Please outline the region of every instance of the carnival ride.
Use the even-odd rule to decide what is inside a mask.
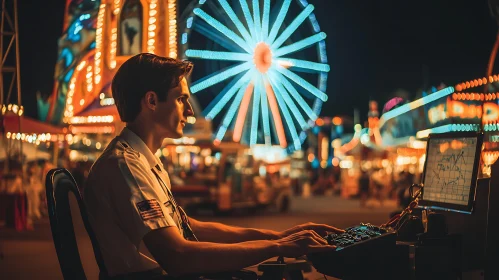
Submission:
[[[216,1],[193,1],[182,16],[181,55],[185,58],[193,60],[197,65],[192,76],[191,90],[204,106],[203,116],[211,121],[218,117],[219,126],[214,135],[215,143],[220,143],[229,129],[233,131],[231,140],[252,145],[263,143],[267,145],[277,144],[291,152],[300,149],[306,135],[305,131],[313,125],[319,114],[323,103],[327,100],[326,89],[327,75],[330,69],[327,60],[325,42],[326,34],[322,32],[313,12],[314,6],[303,0],[296,1],[286,0],[279,4],[275,1],[242,0],[229,3],[225,0]],[[311,84],[313,79],[317,79],[316,85]],[[226,115],[220,117],[222,110]]]

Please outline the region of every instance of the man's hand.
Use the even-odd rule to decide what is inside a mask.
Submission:
[[[312,230],[307,230],[294,233],[289,235],[276,241],[279,249],[279,255],[283,257],[287,257],[294,258],[302,256],[309,253],[320,252],[325,251],[332,250],[336,248],[336,246],[327,245],[327,241]]]
[[[304,224],[298,225],[286,230],[279,233],[278,237],[281,238],[285,237],[298,232],[306,230],[310,230],[316,232],[319,236],[324,237],[329,233],[331,232],[336,233],[341,233],[345,231],[325,224],[307,223]]]

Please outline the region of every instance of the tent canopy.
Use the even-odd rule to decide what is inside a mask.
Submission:
[[[66,134],[67,129],[62,127],[58,127],[47,123],[42,122],[26,116],[19,116],[13,113],[8,113],[3,116],[3,128],[4,132],[18,133],[33,134],[43,134],[47,133],[54,134]]]

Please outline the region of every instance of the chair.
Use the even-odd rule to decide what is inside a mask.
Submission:
[[[97,240],[89,222],[85,206],[83,202],[81,194],[73,177],[69,171],[63,168],[59,168],[48,171],[46,179],[46,185],[47,203],[50,222],[53,239],[61,269],[64,279],[79,280],[87,280],[81,261],[73,226],[68,194],[71,192],[75,195],[83,222],[91,241],[97,263],[100,270],[99,278],[103,280],[109,278],[101,253]],[[246,270],[223,272],[204,275],[205,279],[228,279],[257,280],[257,275],[255,272]],[[164,279],[176,279],[172,277]],[[182,277],[178,279],[183,279],[186,277]]]
[[[107,278],[107,273],[97,240],[88,220],[87,212],[77,185],[73,177],[69,171],[63,168],[57,168],[49,171],[46,177],[46,191],[48,211],[53,239],[60,266],[64,279],[78,280],[83,279],[87,279],[81,262],[73,225],[69,200],[69,193],[71,192],[75,195],[83,222],[91,241],[96,261],[100,270],[100,274],[99,278]]]

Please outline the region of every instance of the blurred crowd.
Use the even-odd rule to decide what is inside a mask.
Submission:
[[[29,161],[23,166],[20,161],[13,160],[9,162],[8,172],[0,172],[0,226],[13,226],[20,230],[33,228],[33,222],[41,218],[46,214],[46,198],[44,185],[46,173],[55,166],[48,161],[44,160]],[[1,170],[6,170],[5,161],[0,164]]]

